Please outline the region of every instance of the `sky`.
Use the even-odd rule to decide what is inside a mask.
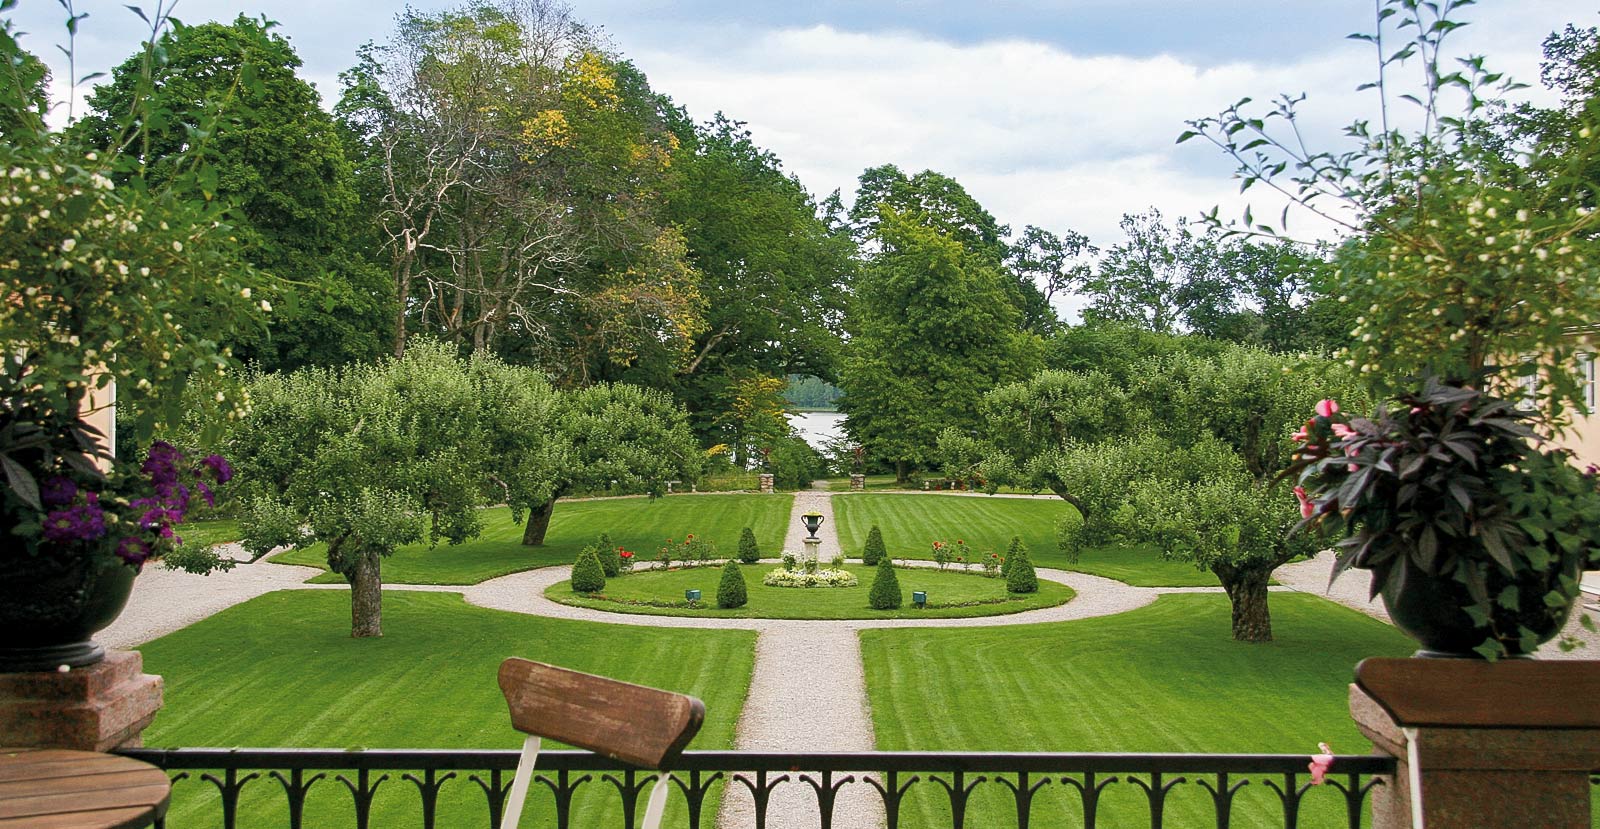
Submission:
[[[720,111],[743,122],[819,198],[839,188],[848,200],[863,168],[893,162],[909,174],[928,168],[952,176],[1014,232],[1031,223],[1058,232],[1077,229],[1103,248],[1119,241],[1122,214],[1158,208],[1168,217],[1193,217],[1216,205],[1229,217],[1251,203],[1257,215],[1276,215],[1282,204],[1254,189],[1242,198],[1229,160],[1202,142],[1174,143],[1188,119],[1209,116],[1246,95],[1264,104],[1281,93],[1308,95],[1302,109],[1308,142],[1317,148],[1343,149],[1342,126],[1375,115],[1376,98],[1354,89],[1375,74],[1374,52],[1345,34],[1372,29],[1372,0],[1008,0],[949,2],[926,0],[572,0],[577,16],[604,29],[618,50],[699,121]],[[303,72],[330,104],[359,44],[386,39],[403,4],[373,0],[180,0],[174,14],[187,23],[262,14],[276,21],[304,60]],[[1472,24],[1453,36],[1458,53],[1488,55],[1491,67],[1537,86],[1541,39],[1566,24],[1600,26],[1600,0],[1483,0],[1463,15]],[[77,40],[78,73],[107,69],[135,50],[144,25],[118,1],[75,0],[78,12],[88,11]],[[12,16],[25,44],[67,74],[54,45],[66,41],[58,0],[22,0]],[[1291,223],[1290,231],[1326,236],[1326,228]],[[422,11],[448,8],[458,3],[414,0]],[[1538,88],[1520,94],[1549,102]]]

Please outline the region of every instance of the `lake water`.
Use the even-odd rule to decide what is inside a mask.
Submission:
[[[788,416],[790,425],[812,446],[820,450],[824,449],[824,444],[843,435],[842,424],[846,415],[836,412],[807,412],[803,413],[793,413]]]

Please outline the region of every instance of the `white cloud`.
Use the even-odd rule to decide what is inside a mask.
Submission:
[[[1198,142],[1173,145],[1186,119],[1215,113],[1240,98],[1251,95],[1262,108],[1279,92],[1309,93],[1302,118],[1308,141],[1316,148],[1338,148],[1343,126],[1355,118],[1376,117],[1373,96],[1353,89],[1373,73],[1373,54],[1363,45],[1328,34],[1326,47],[1284,64],[1236,62],[1204,67],[1172,57],[1077,56],[1047,44],[1013,39],[962,46],[904,32],[849,32],[820,26],[750,33],[743,41],[690,49],[678,44],[634,48],[629,54],[650,76],[651,82],[703,120],[719,109],[748,123],[758,142],[771,149],[819,196],[840,187],[848,197],[862,168],[891,162],[912,173],[928,167],[953,176],[1004,222],[1081,230],[1103,245],[1117,241],[1120,215],[1156,205],[1170,216],[1187,215],[1221,204],[1224,215],[1236,215],[1245,206],[1225,157]],[[1536,9],[1484,20],[1461,36],[1464,46],[1499,56],[1496,64],[1536,82],[1539,39],[1561,19],[1554,5],[1535,2]],[[1282,202],[1256,188],[1248,194],[1258,216],[1278,214]]]

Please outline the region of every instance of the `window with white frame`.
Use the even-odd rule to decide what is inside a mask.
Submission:
[[[1521,390],[1521,394],[1517,402],[1517,408],[1526,411],[1530,411],[1536,408],[1539,389],[1539,376],[1532,368],[1533,359],[1524,357],[1523,368],[1530,372],[1517,378],[1517,383]]]

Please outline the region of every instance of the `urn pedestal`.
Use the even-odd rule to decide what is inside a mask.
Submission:
[[[1372,829],[1413,829],[1415,809],[1428,827],[1474,827],[1478,829],[1591,829],[1590,774],[1600,766],[1600,710],[1591,703],[1600,693],[1600,661],[1369,659],[1357,666],[1357,681],[1350,686],[1350,711],[1357,725],[1378,750],[1398,758],[1398,774],[1372,790]]]
[[[0,674],[0,742],[13,747],[56,748],[95,751],[141,746],[141,735],[163,704],[163,678],[142,672],[142,656],[136,651],[108,651],[103,660],[87,667],[69,670]]]

